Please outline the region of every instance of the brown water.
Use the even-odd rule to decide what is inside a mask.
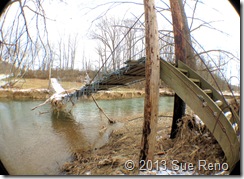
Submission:
[[[46,105],[31,112],[31,108],[41,103],[43,101],[18,101],[2,100],[0,103],[0,158],[11,175],[53,175],[60,174],[60,167],[67,161],[72,160],[72,153],[77,150],[84,151],[100,147],[106,143],[109,139],[109,134],[115,129],[122,127],[123,123],[117,123],[113,125],[109,125],[106,118],[100,113],[93,101],[79,101],[72,110],[73,118],[65,117],[61,115],[54,115],[50,112],[50,105]],[[143,113],[143,98],[138,98],[134,99],[112,100],[101,100],[97,102],[109,116],[114,119]],[[172,111],[173,107],[173,97],[160,97],[160,112]],[[101,131],[104,127],[106,129],[102,134]]]

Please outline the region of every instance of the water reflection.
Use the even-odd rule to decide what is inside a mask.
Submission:
[[[80,152],[85,151],[96,149],[101,147],[107,143],[109,139],[110,134],[114,131],[113,130],[117,129],[123,126],[123,125],[124,124],[120,123],[109,124],[107,119],[105,118],[103,113],[99,112],[98,114],[93,117],[96,117],[96,121],[84,121],[80,119],[83,117],[73,115],[73,113],[63,112],[65,111],[61,111],[57,112],[52,112],[51,118],[52,120],[52,127],[56,133],[66,140],[69,146],[71,146],[71,150],[75,152],[75,151],[79,150]]]
[[[78,149],[82,151],[92,150],[101,147],[109,141],[109,136],[113,130],[117,129],[123,126],[121,123],[109,124],[105,116],[103,115],[92,101],[81,101],[76,104],[72,111],[73,116],[68,116],[64,114],[45,113],[50,110],[50,105],[45,105],[32,112],[31,109],[41,103],[43,101],[15,101],[5,100],[0,102],[0,157],[10,174],[25,175],[40,175],[45,174],[52,175],[59,174],[62,164],[71,159],[71,154]],[[109,117],[115,120],[121,118],[143,113],[143,98],[139,98],[137,99],[111,100],[112,101],[104,100],[97,101]],[[160,112],[168,111],[172,110],[173,102],[173,98],[168,97],[160,98]]]
[[[39,115],[38,111],[34,112],[30,111],[31,107],[35,106],[39,102],[15,101],[5,101],[0,103],[0,124],[1,128],[0,135],[0,157],[2,161],[6,166],[7,170],[12,174],[24,175],[29,174],[29,175],[40,174],[56,174],[59,172],[59,168],[63,162],[69,160],[71,154],[67,150],[65,141],[60,138],[56,135],[53,135],[52,129],[50,126],[50,114]],[[43,107],[46,108],[47,111],[47,107]]]
[[[76,151],[78,149],[81,151],[86,151],[90,149],[91,149],[91,147],[86,139],[85,135],[83,133],[84,126],[76,121],[74,115],[71,113],[60,111],[58,112],[52,112],[51,116],[52,126],[55,132],[56,133],[66,140],[72,151]]]

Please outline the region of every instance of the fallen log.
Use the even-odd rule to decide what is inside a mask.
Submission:
[[[67,99],[68,95],[74,92],[76,89],[65,90],[58,82],[56,78],[51,78],[51,86],[53,90],[55,93],[49,98],[44,102],[32,108],[31,110],[35,110],[35,109],[40,107],[48,103],[51,103],[52,107],[54,111],[65,111],[67,106],[67,102],[72,102],[71,103],[73,107],[75,103],[73,102],[71,98],[66,102],[64,99]]]
[[[56,78],[51,78],[51,85],[52,89],[56,92],[53,95],[44,102],[38,105],[31,109],[31,110],[35,110],[35,109],[40,107],[48,103],[51,103],[53,111],[59,115],[60,112],[68,113],[71,114],[71,109],[66,109],[68,108],[67,105],[69,101],[72,105],[72,108],[75,104],[75,102],[73,100],[74,98],[68,96],[76,91],[76,89],[65,90],[58,82]],[[98,108],[105,116],[108,120],[110,124],[116,123],[115,122],[115,121],[109,118],[105,112],[103,110],[98,104],[92,95],[91,96],[92,98]]]
[[[13,74],[6,74],[8,75],[4,74],[0,74],[0,88],[4,88],[8,86],[12,86],[10,85],[14,82],[10,80],[11,81],[6,81],[6,79],[13,77]]]

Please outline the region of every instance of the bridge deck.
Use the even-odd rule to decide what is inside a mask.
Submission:
[[[84,85],[81,89],[76,91],[73,95],[77,97],[78,98],[84,95],[89,95],[98,91],[103,90],[107,90],[114,87],[121,86],[129,85],[130,84],[145,79],[145,57],[142,58],[136,61],[128,61],[126,62],[126,66],[106,76],[105,76],[101,79],[90,84]]]

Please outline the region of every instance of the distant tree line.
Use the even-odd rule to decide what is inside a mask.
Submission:
[[[79,34],[67,34],[62,36],[55,42],[50,42],[46,20],[49,18],[45,16],[45,10],[42,5],[43,1],[39,0],[17,0],[12,2],[2,15],[0,19],[0,61],[11,64],[11,67],[3,69],[1,73],[13,73],[16,77],[20,77],[30,76],[30,72],[27,76],[28,71],[37,71],[50,72],[49,77],[52,75],[51,72],[57,70],[77,70],[77,50],[82,51],[79,48]],[[101,76],[122,67],[127,60],[137,60],[145,55],[145,30],[143,18],[138,17],[122,19],[105,15],[94,20],[94,25],[89,34],[89,38],[97,43],[94,50],[97,58],[91,59],[85,56],[85,51],[79,61],[79,69],[95,74],[100,68],[99,75]],[[207,80],[211,81],[207,68],[217,77],[220,82],[226,78],[228,64],[233,60],[240,60],[229,52],[218,50],[206,51],[200,51],[203,49],[195,49],[198,51],[193,59],[191,63],[195,64],[196,68]],[[173,64],[175,61],[175,53],[173,27],[159,29],[159,45],[161,57]],[[199,20],[193,16],[199,2],[196,1],[193,9],[191,20],[189,23],[190,31],[194,31],[205,25],[210,23]],[[157,7],[158,15],[164,17],[168,22],[172,23],[172,19],[167,19],[163,12],[170,12],[170,6],[164,4],[167,8]],[[202,23],[196,26],[192,25],[194,20]],[[210,55],[218,53],[220,56],[214,59]],[[237,77],[231,76],[231,78],[241,78]],[[186,0],[183,4],[187,4]],[[95,61],[96,65],[92,65]]]

